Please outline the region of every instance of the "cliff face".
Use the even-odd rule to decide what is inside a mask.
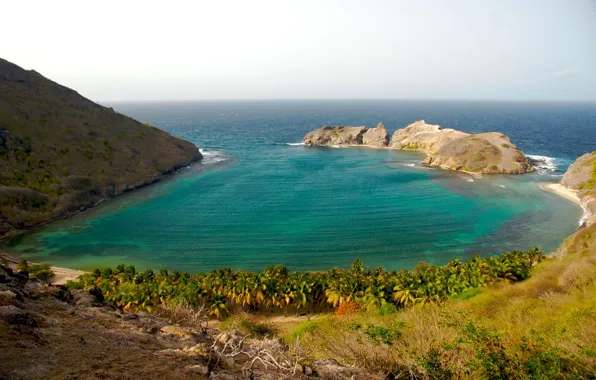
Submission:
[[[307,134],[304,139],[304,143],[308,145],[324,146],[345,145],[361,145],[363,141],[363,134],[366,132],[367,128],[363,126],[325,126]]]
[[[582,155],[568,168],[561,182],[563,186],[575,191],[580,199],[582,205],[587,212],[586,225],[590,225],[596,222],[596,151]]]
[[[376,128],[371,128],[366,131],[363,135],[362,144],[367,146],[376,147],[387,147],[389,143],[389,134],[382,123],[379,123]]]
[[[356,145],[374,147],[388,147],[394,149],[413,150],[429,154],[422,164],[454,170],[483,174],[520,174],[534,171],[531,161],[511,143],[508,137],[502,134],[494,132],[477,134],[469,134],[452,129],[442,129],[437,125],[431,125],[421,120],[395,132],[389,143],[389,134],[381,122],[376,128],[368,129],[364,127],[327,126],[311,132],[305,136],[304,141],[307,145],[319,145],[324,146],[339,145]]]
[[[168,174],[201,158],[201,154],[193,144],[92,102],[74,91],[49,80],[34,71],[27,71],[7,61],[0,59],[0,236],[68,215],[96,204],[109,197],[156,181]]]

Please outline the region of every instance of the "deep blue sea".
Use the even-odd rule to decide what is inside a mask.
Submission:
[[[256,270],[277,262],[298,270],[346,267],[358,257],[369,266],[382,265],[390,269],[411,268],[420,260],[440,265],[455,257],[465,259],[476,252],[485,255],[540,245],[548,253],[577,228],[582,208],[565,199],[541,189],[540,184],[559,181],[566,168],[577,156],[596,149],[596,104],[379,101],[312,101],[265,101],[108,104],[120,112],[156,126],[195,143],[204,153],[205,159],[162,183],[123,195],[95,209],[8,241],[7,249],[35,261],[45,261],[60,266],[87,269],[129,262],[141,269],[165,267],[193,272],[228,267]],[[526,154],[546,157],[540,172],[519,176],[485,176],[480,178],[419,165],[424,156],[418,153],[360,148],[314,148],[298,144],[309,130],[333,124],[376,126],[381,121],[391,133],[419,119],[472,133],[494,131],[505,133]]]

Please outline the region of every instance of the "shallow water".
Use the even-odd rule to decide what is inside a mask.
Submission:
[[[466,258],[476,252],[484,255],[539,245],[549,252],[577,228],[582,209],[564,198],[540,189],[541,183],[558,181],[573,158],[596,147],[596,106],[577,105],[387,102],[287,102],[166,103],[158,104],[113,104],[115,109],[188,139],[204,149],[205,159],[170,180],[125,195],[64,222],[58,222],[7,242],[8,250],[34,260],[44,260],[60,266],[86,269],[132,262],[139,268],[173,268],[192,272],[226,266],[254,270],[278,262],[299,270],[347,267],[358,256],[369,266],[382,265],[390,269],[409,268],[422,260],[440,265],[455,257]],[[298,144],[305,132],[326,124],[374,125],[382,120],[390,132],[422,118],[433,123],[470,132],[499,131],[508,135],[525,153],[551,157],[539,173],[520,176],[486,176],[481,178],[420,166],[423,155],[399,151],[358,148],[314,148]]]

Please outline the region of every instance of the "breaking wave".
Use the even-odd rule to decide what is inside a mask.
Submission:
[[[217,163],[231,159],[222,152],[220,151],[212,151],[204,149],[199,149],[200,153],[203,155],[203,159],[201,161],[202,164],[212,164]]]
[[[557,169],[557,165],[555,163],[556,158],[546,156],[534,155],[526,155],[531,160],[532,164],[539,172],[544,173],[552,173]]]

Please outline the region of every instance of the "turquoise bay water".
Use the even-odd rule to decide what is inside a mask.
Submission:
[[[115,104],[118,110],[193,141],[205,150],[205,160],[167,181],[122,196],[86,213],[10,240],[6,248],[31,260],[51,262],[55,265],[86,269],[129,262],[142,269],[167,267],[191,272],[226,267],[256,270],[277,262],[298,270],[346,267],[359,256],[369,266],[383,265],[389,269],[410,268],[420,261],[442,264],[454,257],[466,258],[477,252],[484,255],[539,245],[549,252],[577,228],[581,208],[554,194],[541,190],[538,185],[559,180],[567,165],[579,154],[594,148],[596,111],[593,106],[551,106],[502,104],[353,102],[233,102],[223,103]],[[296,145],[307,131],[325,124],[347,123],[373,125],[382,120],[390,132],[422,117],[428,121],[471,132],[495,130],[505,133],[526,153],[549,156],[550,167],[535,174],[520,176],[486,176],[478,179],[459,173],[420,167],[423,154],[362,148],[344,149],[316,148]],[[583,129],[583,136],[565,145],[555,142],[563,135],[575,136],[573,128]]]

